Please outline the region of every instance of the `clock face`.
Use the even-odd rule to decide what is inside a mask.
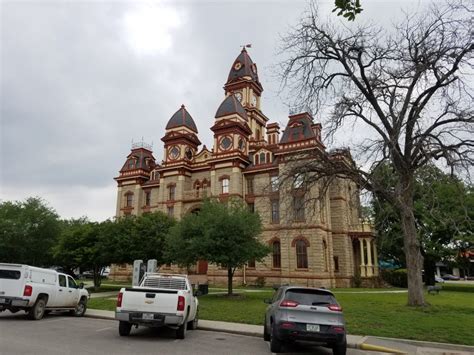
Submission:
[[[243,65],[239,62],[237,62],[234,64],[234,68],[235,70],[239,70],[242,66]]]
[[[186,158],[189,160],[191,160],[193,156],[193,150],[192,152],[191,148],[187,147],[185,153]]]
[[[242,93],[240,92],[236,92],[235,95],[236,99],[237,98],[239,102],[242,102]]]
[[[232,146],[232,139],[230,137],[226,136],[221,140],[220,145],[221,149],[223,150],[227,150],[231,148]]]
[[[257,104],[257,97],[256,95],[252,95],[252,98],[251,103],[253,107],[254,105],[254,108]]]
[[[169,151],[169,155],[170,159],[174,160],[178,158],[180,154],[180,150],[179,147],[175,146],[172,146]]]

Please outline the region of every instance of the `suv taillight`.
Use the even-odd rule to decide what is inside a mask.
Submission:
[[[184,296],[178,296],[177,311],[184,311],[185,307],[185,300]]]
[[[280,307],[296,307],[300,304],[298,302],[290,300],[284,300],[280,303]]]
[[[118,295],[117,301],[117,305],[115,306],[120,307],[122,306],[122,302],[123,294],[121,291]]]
[[[341,306],[334,304],[332,304],[328,306],[329,309],[333,311],[343,312],[342,311],[342,307],[339,307]]]
[[[32,294],[32,286],[30,285],[25,285],[24,290],[23,296],[31,296]]]

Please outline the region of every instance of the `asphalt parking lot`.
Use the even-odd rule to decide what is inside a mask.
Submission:
[[[175,340],[175,331],[166,328],[156,329],[141,328],[133,329],[130,337],[120,337],[118,333],[118,325],[117,321],[87,318],[77,318],[60,314],[51,314],[39,321],[28,320],[23,312],[12,314],[7,311],[0,313],[0,354],[4,355],[17,354],[122,354],[183,354],[191,355],[218,354],[271,354],[268,343],[261,338],[202,330],[188,331],[185,340]],[[285,349],[287,354],[331,354],[330,349],[305,345],[293,345]],[[363,354],[364,352],[350,349],[347,354]]]

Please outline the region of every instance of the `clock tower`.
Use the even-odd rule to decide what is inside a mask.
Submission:
[[[241,104],[247,113],[248,121],[248,125],[252,133],[249,138],[252,147],[253,143],[263,142],[266,136],[265,131],[266,123],[269,119],[261,112],[261,96],[263,89],[258,77],[257,67],[250,57],[245,47],[234,61],[230,70],[227,81],[224,87],[226,97],[233,95]]]

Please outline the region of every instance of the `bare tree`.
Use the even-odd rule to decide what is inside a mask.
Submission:
[[[364,188],[384,196],[398,211],[402,223],[408,274],[408,304],[414,306],[425,305],[422,287],[422,260],[413,211],[414,195],[414,171],[432,162],[444,163],[454,171],[460,169],[471,170],[473,161],[474,135],[472,100],[472,84],[469,80],[474,68],[472,57],[474,48],[471,18],[473,9],[458,2],[431,7],[422,14],[407,14],[403,21],[388,29],[368,25],[355,27],[337,26],[333,23],[320,21],[316,7],[312,4],[299,23],[284,40],[283,52],[287,57],[281,67],[284,85],[293,97],[298,97],[297,104],[319,109],[325,104],[333,109],[324,124],[328,127],[329,139],[348,123],[362,128],[357,131],[362,139],[359,146],[364,162],[354,163],[344,151],[337,151],[332,154],[321,152],[302,165],[295,165],[288,174],[309,173],[313,180],[328,179],[335,177],[350,178]],[[371,172],[377,165],[387,162],[393,165],[398,183],[388,189]]]

